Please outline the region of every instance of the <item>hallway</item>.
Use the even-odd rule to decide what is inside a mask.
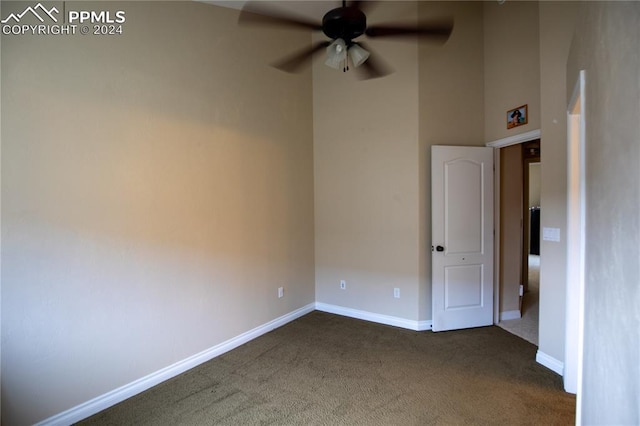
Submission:
[[[538,346],[539,299],[539,278],[540,256],[529,254],[529,273],[528,277],[529,285],[529,291],[524,294],[522,305],[522,317],[517,319],[502,321],[497,325],[504,329]]]

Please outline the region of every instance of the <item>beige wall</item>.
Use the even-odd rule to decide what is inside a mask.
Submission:
[[[540,163],[528,163],[529,171],[529,196],[528,203],[529,207],[535,207],[540,205],[540,181],[541,177],[540,172],[541,167]]]
[[[573,33],[578,2],[540,2],[540,60],[542,116],[541,127],[541,229],[547,227],[560,229],[560,242],[541,241],[540,252],[540,292],[539,351],[563,363],[564,357],[566,286],[566,213],[567,196],[566,187],[567,165],[567,139],[566,114],[568,103],[566,95],[566,61]]]
[[[484,134],[486,142],[489,142],[540,128],[540,67],[538,13],[538,3],[526,1],[508,1],[501,4],[495,1],[484,2],[484,60],[485,92],[484,105],[485,121]],[[512,129],[506,129],[506,111],[528,104],[528,124]]]
[[[125,34],[121,36],[2,36],[2,424],[32,424],[171,365],[314,301],[313,188],[311,74],[291,76],[265,66],[268,62],[309,42],[309,37],[292,37],[283,31],[238,29],[237,12],[193,2],[67,3],[67,8],[126,10]],[[23,11],[25,3],[2,3],[3,17],[11,10]],[[285,298],[277,299],[278,286],[285,286]]]
[[[580,69],[586,70],[585,118],[586,126],[586,205],[584,361],[582,419],[583,424],[640,424],[640,303],[640,293],[638,284],[640,251],[640,176],[638,172],[640,161],[640,57],[638,47],[640,36],[640,2],[596,2],[582,4],[567,66],[567,93],[571,93]]]
[[[637,387],[638,295],[638,139],[638,3],[584,5],[566,74],[566,65],[578,2],[507,2],[501,6],[496,2],[434,2],[381,4],[370,13],[370,23],[452,13],[457,23],[446,46],[377,40],[370,43],[397,71],[383,80],[361,81],[317,63],[311,72],[292,77],[264,65],[306,44],[310,39],[277,31],[237,29],[236,12],[196,3],[121,3],[127,14],[126,34],[118,38],[2,37],[2,404],[4,423],[33,423],[117,388],[314,301],[314,261],[316,301],[414,320],[430,320],[430,145],[476,145],[538,128],[542,129],[542,226],[561,228],[561,242],[541,244],[540,351],[558,360],[564,360],[566,173],[566,105],[579,68],[588,68],[588,197],[587,284],[584,418],[590,423],[638,423]],[[523,103],[529,103],[529,125],[507,132],[504,113]],[[25,5],[2,2],[2,16]],[[276,299],[276,288],[284,285],[285,299]],[[401,287],[401,299],[393,299],[393,287]],[[339,279],[347,279],[347,291],[339,290]]]
[[[419,2],[419,14],[421,21],[450,15],[455,21],[454,31],[446,44],[441,46],[425,42],[420,44],[418,52],[420,61],[419,76],[419,145],[418,149],[419,185],[419,284],[419,318],[425,320],[432,320],[431,281],[431,145],[461,145],[466,146],[483,145],[484,119],[483,21],[482,16],[482,4],[478,2]]]
[[[378,56],[393,66],[395,72],[385,78],[359,81],[354,69],[346,73],[325,66],[321,60],[316,62],[313,69],[315,208],[316,297],[318,302],[418,321],[418,126],[419,120],[417,42],[375,41],[368,43]],[[370,15],[370,22],[416,18],[416,3],[380,3]],[[401,298],[393,299],[393,287],[401,288]],[[340,290],[339,283],[342,278],[346,281],[347,290]]]
[[[501,177],[500,192],[500,272],[499,276],[500,286],[500,313],[519,311],[520,305],[519,286],[521,285],[522,267],[522,235],[523,177],[522,149],[520,145],[512,145],[500,150]]]
[[[470,3],[380,3],[370,14],[370,23],[415,19],[416,11],[421,19],[454,15],[456,23],[453,35],[444,46],[406,41],[372,41],[368,44],[395,70],[394,74],[379,80],[357,81],[354,72],[342,73],[327,68],[319,60],[314,67],[314,146],[316,221],[316,294],[318,302],[416,321],[431,320],[430,254],[430,146],[434,144],[481,145],[483,134],[482,5]],[[393,299],[393,287],[401,288],[401,299]],[[339,290],[340,279],[347,280],[347,290]]]
[[[484,3],[485,47],[484,65],[485,71],[485,138],[489,142],[539,128],[542,132],[541,147],[541,226],[560,228],[561,243],[541,241],[539,350],[561,363],[564,358],[564,327],[566,264],[566,246],[564,237],[566,229],[566,122],[565,73],[564,68],[572,34],[576,3],[568,2],[524,2]],[[506,130],[506,111],[522,104],[529,104],[529,121],[527,125],[510,130]],[[512,41],[517,34],[517,47]]]
[[[502,4],[495,2],[483,2],[484,30],[484,134],[485,142],[491,142],[540,128],[540,68],[538,15],[538,3],[526,1],[509,1]],[[521,225],[523,172],[519,145],[501,149],[501,161],[506,160],[508,164],[501,164],[501,179],[506,193],[501,195],[501,211],[507,216],[501,216],[500,253],[502,260],[499,273],[500,289],[500,313],[519,310],[519,286],[521,282],[521,264],[522,238]],[[528,124],[512,129],[506,128],[506,114],[508,110],[524,105],[528,105]],[[513,208],[517,209],[515,215]]]

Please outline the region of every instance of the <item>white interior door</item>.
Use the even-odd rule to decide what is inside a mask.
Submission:
[[[493,217],[493,148],[482,147],[432,146],[432,283],[433,331],[439,331],[493,325]]]

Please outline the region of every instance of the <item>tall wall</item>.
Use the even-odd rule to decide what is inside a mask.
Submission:
[[[528,1],[507,1],[501,4],[494,1],[484,2],[484,60],[485,94],[484,102],[485,118],[484,134],[486,143],[518,134],[540,128],[540,70],[538,12],[538,2]],[[506,111],[528,104],[528,124],[512,129],[506,129]]]
[[[375,40],[368,43],[374,59],[383,60],[396,71],[384,78],[359,81],[356,69],[345,72],[326,67],[321,59],[316,62],[313,69],[314,135],[316,294],[317,302],[418,321],[418,131],[419,119],[417,42]],[[379,3],[368,15],[369,24],[391,20],[416,20],[416,3]],[[393,290],[400,287],[401,297],[394,300]],[[346,290],[340,290],[339,281],[346,280]]]
[[[571,93],[580,70],[584,69],[586,74],[585,109],[583,113],[586,124],[585,136],[586,142],[586,203],[584,363],[581,416],[583,424],[640,424],[640,308],[640,289],[638,285],[640,250],[640,178],[638,171],[640,160],[640,57],[638,47],[640,36],[640,2],[586,2],[581,4],[576,33],[567,64],[567,94]]]
[[[485,94],[484,103],[485,119],[484,134],[485,142],[491,142],[540,128],[540,63],[539,48],[538,3],[527,1],[508,1],[501,4],[497,2],[484,2],[484,84]],[[507,312],[511,315],[514,311],[519,310],[519,287],[521,283],[521,257],[512,255],[515,249],[520,253],[522,244],[519,206],[518,214],[514,216],[512,208],[506,211],[507,217],[501,217],[502,227],[500,238],[500,252],[503,257],[499,270],[500,292],[500,313]],[[501,180],[506,186],[507,204],[516,203],[516,197],[521,204],[522,188],[522,166],[514,163],[515,159],[508,155],[510,162],[506,164],[507,170],[501,170]],[[507,130],[507,111],[528,104],[528,124]],[[520,148],[504,148],[516,150]]]
[[[453,16],[456,23],[452,36],[445,45],[413,40],[394,41],[370,40],[368,44],[396,72],[380,80],[358,81],[354,71],[344,73],[330,69],[318,61],[314,67],[314,148],[316,219],[316,294],[317,302],[415,321],[431,321],[430,247],[430,146],[434,144],[478,145],[483,143],[482,7],[478,4],[459,2],[387,2],[376,5],[368,15],[369,23],[431,19],[444,16]],[[401,288],[401,299],[393,299],[393,287]],[[347,290],[340,290],[339,283],[342,278],[347,282]]]
[[[286,32],[237,28],[237,12],[195,2],[66,2],[67,9],[126,11],[123,36],[2,36],[2,424],[32,424],[192,356],[251,329],[314,302],[314,238],[311,73],[291,77],[265,64],[310,42],[308,37],[292,37]],[[2,15],[23,11],[25,3],[2,2]],[[278,286],[285,286],[285,298],[277,299]]]
[[[539,352],[562,363],[564,359],[565,331],[566,273],[567,168],[567,123],[566,113],[569,100],[566,95],[567,90],[573,90],[573,83],[569,89],[566,85],[566,63],[573,32],[578,2],[540,2],[540,78],[541,114],[541,219],[540,227],[560,228],[560,242],[541,240],[540,251],[540,281]]]
[[[454,31],[444,47],[426,41],[420,44],[418,52],[420,61],[419,76],[419,144],[418,151],[419,189],[419,318],[428,320],[432,319],[431,277],[431,145],[444,145],[483,146],[484,125],[484,81],[482,4],[478,2],[419,2],[419,17],[423,21],[449,16],[455,18]]]

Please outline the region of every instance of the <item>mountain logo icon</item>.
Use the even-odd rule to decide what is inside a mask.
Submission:
[[[52,21],[57,23],[57,19],[54,14],[54,13],[58,14],[59,12],[57,8],[53,7],[49,10],[39,3],[34,7],[28,6],[23,12],[18,14],[12,13],[7,17],[0,21],[3,24],[5,24],[12,20],[16,23],[19,23],[22,18],[29,13],[36,17],[40,22],[44,22],[42,15],[47,15]]]

